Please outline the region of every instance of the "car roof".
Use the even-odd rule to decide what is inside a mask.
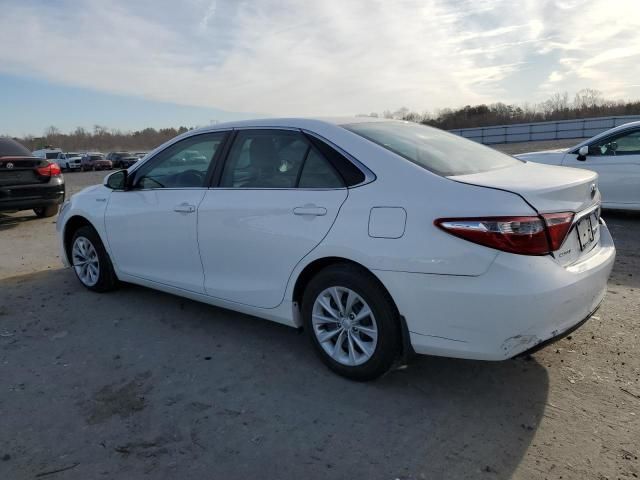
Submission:
[[[271,118],[263,118],[251,119],[220,123],[210,125],[191,131],[200,133],[224,129],[239,128],[258,127],[263,128],[267,127],[282,128],[291,128],[312,129],[319,126],[333,125],[337,126],[347,124],[389,121],[395,121],[390,119],[381,119],[374,117],[352,117],[346,116],[344,117],[293,117]]]

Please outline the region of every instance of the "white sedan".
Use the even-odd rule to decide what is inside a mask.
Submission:
[[[599,186],[602,196],[602,207],[621,210],[640,210],[640,122],[632,122],[608,130],[568,149],[542,151],[522,154],[515,156],[523,160],[554,165],[560,165],[591,170],[599,173]]]
[[[359,380],[374,379],[414,353],[500,361],[536,348],[571,331],[592,315],[602,301],[615,255],[613,241],[601,216],[596,174],[588,171],[527,163],[442,131],[413,123],[359,118],[328,121],[305,119],[268,119],[221,124],[185,133],[156,149],[127,171],[112,172],[103,183],[76,194],[62,207],[57,226],[64,259],[85,287],[98,292],[110,291],[122,280],[305,329],[322,360],[337,373]],[[184,156],[185,151],[200,153],[196,156]]]

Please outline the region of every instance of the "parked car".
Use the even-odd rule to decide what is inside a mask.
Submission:
[[[76,154],[66,154],[59,148],[53,148],[50,147],[34,151],[30,154],[36,157],[46,159],[57,163],[63,171],[66,170],[79,169],[81,164],[79,156]]]
[[[593,314],[604,297],[615,254],[612,238],[600,214],[600,197],[594,172],[524,162],[441,130],[406,122],[357,118],[330,122],[308,119],[268,119],[221,124],[189,132],[167,142],[130,169],[111,173],[102,184],[77,193],[62,209],[57,226],[64,262],[73,266],[78,279],[87,289],[102,292],[114,289],[119,279],[305,329],[320,358],[335,372],[361,381],[378,377],[412,353],[500,361],[540,347],[577,328]],[[176,162],[186,151],[196,151],[206,159],[204,165]]]
[[[559,165],[587,169],[597,172],[599,176],[599,187],[602,194],[602,204],[604,208],[627,210],[640,210],[640,122],[632,122],[611,129],[567,149],[552,150],[526,153],[515,156],[523,160],[553,165]]]
[[[113,168],[111,161],[106,159],[104,155],[100,153],[87,153],[82,157],[81,162],[81,171],[94,170],[104,170]]]
[[[128,168],[132,165],[138,161],[139,157],[136,155],[129,152],[111,152],[105,157],[112,162],[114,168]]]
[[[81,170],[81,162],[82,154],[75,152],[67,152],[64,154],[66,158],[57,162],[63,171],[68,170]]]
[[[135,152],[134,155],[138,157],[140,159],[144,158],[148,153],[149,152]]]
[[[33,210],[38,217],[50,217],[57,214],[59,205],[64,201],[65,191],[64,181],[59,165],[52,160],[35,156],[24,146],[10,138],[0,137],[0,211],[8,211]]]

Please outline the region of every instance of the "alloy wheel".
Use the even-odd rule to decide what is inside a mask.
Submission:
[[[351,366],[361,365],[372,357],[376,348],[378,337],[378,329],[375,317],[371,309],[365,300],[354,291],[345,287],[336,286],[325,289],[318,295],[313,305],[312,316],[313,331],[317,340],[325,352],[334,360],[342,365]]]
[[[96,285],[99,279],[100,269],[99,261],[97,252],[90,240],[85,237],[80,236],[76,238],[72,248],[72,258],[73,266],[78,277],[85,286],[91,287]]]

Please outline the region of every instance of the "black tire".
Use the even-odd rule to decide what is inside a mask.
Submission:
[[[98,234],[94,228],[90,226],[82,226],[74,232],[71,243],[68,247],[70,260],[73,264],[73,253],[72,255],[73,246],[78,238],[81,237],[88,239],[96,250],[99,264],[99,272],[98,279],[95,285],[89,286],[82,281],[74,267],[74,271],[80,282],[84,286],[90,290],[98,292],[106,292],[114,290],[118,284],[118,280],[114,271],[112,263],[108,254]]]
[[[391,368],[401,351],[401,331],[399,314],[389,294],[374,276],[362,268],[347,264],[340,264],[327,267],[314,276],[306,287],[303,297],[302,306],[302,313],[304,326],[309,339],[323,362],[332,370],[342,376],[359,381],[367,381],[375,379],[386,373]],[[360,365],[348,366],[334,360],[322,347],[314,332],[312,321],[312,313],[314,304],[318,296],[328,288],[333,286],[342,287],[352,290],[366,302],[374,315],[378,330],[377,343],[374,352],[368,360]]]
[[[55,216],[58,212],[58,205],[48,205],[50,206],[41,207],[37,207],[33,209],[35,214],[40,218],[44,218],[51,217]]]

